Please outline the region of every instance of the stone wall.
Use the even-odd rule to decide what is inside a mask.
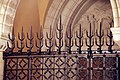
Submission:
[[[3,63],[4,63],[3,59],[3,55],[1,51],[0,53],[0,80],[3,80],[3,75],[4,67]]]

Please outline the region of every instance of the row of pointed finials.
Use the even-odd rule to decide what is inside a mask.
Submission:
[[[51,29],[51,25],[50,28],[50,30],[49,35],[46,31],[46,38],[48,39],[45,39],[45,46],[48,48],[47,51],[48,54],[51,54],[52,50],[52,47],[55,46],[58,48],[57,49],[58,54],[61,54],[62,48],[64,46],[63,39],[63,35],[62,30],[63,32],[63,27],[61,21],[61,17],[60,20],[59,26],[57,26],[56,37],[57,38],[53,40],[53,34]],[[87,38],[85,38],[85,43],[87,48],[88,46],[87,50],[90,54],[92,52],[92,48],[94,45],[95,43],[98,47],[98,51],[101,53],[102,52],[102,48],[105,42],[104,41],[104,31],[102,29],[102,22],[100,22],[100,27],[99,31],[100,32],[96,31],[96,36],[99,38],[95,38],[95,42],[94,40],[94,36],[93,32],[91,28],[92,28],[91,24],[90,22],[89,31],[86,31],[86,34]],[[33,39],[34,41],[34,36],[32,31],[32,27],[31,26],[30,33],[29,35],[27,32],[27,40],[25,40],[25,35],[23,30],[23,26],[22,29],[21,36],[18,32],[18,40],[16,45],[19,50],[18,52],[22,53],[23,50],[26,45],[26,48],[28,48],[27,52],[30,54],[31,54],[32,49],[34,46]],[[80,33],[76,32],[75,45],[76,46],[79,53],[81,53],[82,50],[81,49],[84,43],[83,40],[83,32],[81,28],[81,24],[79,28],[79,32]],[[71,27],[71,26],[70,24],[69,30],[70,31],[66,33],[65,43],[66,49],[67,47],[67,52],[70,53],[72,52],[71,49],[73,46],[74,45],[73,41],[72,37],[73,38]],[[43,39],[44,38],[43,33],[41,28],[40,31],[41,29],[40,33],[38,33],[36,34],[37,38],[35,41],[35,46],[36,46],[38,50],[37,51],[38,54],[41,54],[42,51],[41,51],[44,44]],[[11,37],[10,34],[8,36],[12,46],[10,48],[9,42],[7,42],[7,45],[9,53],[12,54],[14,50],[15,46],[15,37],[14,30],[13,28],[12,35]],[[108,46],[108,51],[112,52],[112,48],[114,45],[113,37],[111,31],[110,33],[107,31],[106,45]],[[107,40],[108,38],[109,40],[109,41]],[[19,43],[20,41],[20,45]],[[111,24],[110,25],[111,27]],[[55,42],[55,45],[54,44]]]

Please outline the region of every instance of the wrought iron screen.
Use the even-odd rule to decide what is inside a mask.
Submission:
[[[44,43],[43,36],[44,38],[42,31],[40,31],[40,35],[39,36],[37,32],[37,40],[34,41],[34,37],[32,32],[32,28],[31,27],[30,35],[27,34],[27,39],[25,42],[25,35],[22,27],[22,31],[21,36],[19,33],[18,36],[19,41],[16,41],[15,38],[14,30],[13,28],[12,38],[9,33],[9,38],[11,42],[12,46],[10,48],[9,41],[7,44],[8,48],[6,52],[5,51],[3,55],[4,63],[4,80],[120,80],[119,73],[120,75],[120,58],[119,60],[120,55],[118,49],[117,51],[112,49],[114,45],[114,43],[112,37],[113,37],[111,32],[107,31],[107,36],[106,38],[104,32],[102,29],[102,22],[100,23],[100,27],[99,31],[96,31],[96,37],[93,33],[91,27],[92,27],[90,22],[90,30],[86,32],[86,37],[84,40],[83,37],[84,37],[83,32],[80,25],[79,31],[79,35],[76,31],[76,36],[75,40],[73,40],[73,36],[71,28],[71,25],[69,28],[69,32],[66,33],[65,43],[64,41],[63,43],[63,36],[62,32],[63,28],[61,22],[61,17],[60,19],[60,24],[57,28],[56,39],[53,38],[53,35],[50,27],[50,34],[46,34],[47,39],[45,39],[45,45]],[[48,48],[47,49],[46,51],[42,51],[42,49],[44,45]],[[101,48],[105,46],[108,47],[108,50],[104,50]],[[14,50],[17,45],[18,51],[19,52],[14,52]],[[83,45],[86,45],[86,50],[82,50]],[[22,52],[25,47],[27,48],[27,52]],[[37,49],[36,51],[32,51],[33,47],[36,47]],[[97,48],[98,49],[94,50],[93,49],[94,44]],[[64,52],[62,49],[65,45],[66,49]],[[52,50],[53,46],[57,48],[57,50]],[[73,45],[75,49],[77,50],[73,51],[72,50]],[[34,45],[33,41],[34,42],[36,43]],[[111,27],[111,22],[110,25]]]

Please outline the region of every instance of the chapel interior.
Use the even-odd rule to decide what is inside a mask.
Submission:
[[[120,64],[120,57],[119,53],[120,47],[120,1],[118,0],[0,0],[0,68],[0,80],[74,80],[72,79],[79,80],[119,80],[120,78],[119,73],[120,75],[120,68],[119,70]],[[33,74],[34,77],[35,75],[38,67],[33,67],[36,71],[32,73],[30,73],[28,69],[28,73],[23,71],[19,72],[18,68],[15,68],[16,72],[10,72],[8,72],[13,70],[15,65],[21,65],[19,66],[23,68],[22,69],[26,68],[27,62],[27,60],[17,58],[14,62],[11,57],[9,62],[9,58],[10,56],[5,54],[9,54],[13,57],[12,53],[22,53],[22,51],[28,53],[31,55],[32,52],[38,51],[38,53],[42,53],[41,51],[45,54],[49,53],[48,54],[53,52],[53,54],[58,52],[61,56],[62,51],[67,53],[65,56],[69,54],[76,53],[77,53],[77,51],[82,54],[85,50],[85,54],[81,55],[77,55],[80,57],[81,62],[77,63],[78,57],[72,58],[72,54],[67,57],[68,61],[69,61],[69,57],[73,62],[68,62],[68,67],[62,65],[63,63],[64,65],[64,58],[66,57],[60,58],[55,58],[55,60],[61,60],[61,61],[60,63],[54,62],[54,57],[51,58],[50,62],[47,63],[47,61],[45,57],[46,62],[42,64],[43,68],[42,69],[46,69],[46,66],[43,66],[43,64],[47,64],[52,65],[52,68],[47,68],[50,69],[48,70],[53,69],[53,71],[47,72],[46,73],[42,70],[43,71],[42,78],[37,77],[27,78],[28,74]],[[91,63],[86,62],[87,69],[84,64],[83,68],[82,66],[83,72],[81,73],[77,73],[82,75],[85,74],[84,77],[76,77],[78,68],[77,64],[83,64],[85,60],[90,62]],[[101,55],[96,57],[97,52],[95,56],[95,60],[97,58],[99,57],[98,61],[99,62],[94,63],[94,55],[91,55],[97,51],[101,54],[103,53],[101,52],[107,51],[107,49],[109,53],[105,56],[103,54],[103,59],[101,60]],[[37,44],[40,45],[42,40],[42,42],[43,46],[40,52],[40,47],[35,47]],[[97,74],[102,76],[98,77],[94,76],[98,72],[94,73],[94,71],[97,71],[97,70],[102,72]],[[94,65],[95,63],[97,67],[100,62],[103,66],[102,65],[102,69],[100,66],[95,68],[95,70],[94,69]],[[108,72],[107,72],[107,68],[111,70],[113,70],[114,75]],[[117,64],[113,64],[112,67],[108,68],[110,62],[111,65],[112,61]],[[104,64],[104,60],[104,59],[107,61],[110,57],[109,63]],[[23,35],[25,37],[23,41],[19,39],[23,37],[19,35]],[[40,38],[43,36],[43,40],[39,39],[37,33],[38,32]],[[57,71],[56,67],[61,63],[62,67],[60,65],[58,68],[59,70]],[[113,77],[109,77],[109,76],[106,77],[107,73]],[[14,43],[14,39],[12,44],[12,41],[13,37],[15,40],[15,46]],[[17,74],[21,75],[22,76],[15,76],[15,73]],[[68,74],[69,76],[68,77],[62,77]],[[54,74],[54,68],[56,73],[57,72],[59,73]],[[32,36],[34,36],[33,42],[32,40]],[[36,76],[40,76],[38,72]],[[39,44],[36,42],[40,40]],[[82,34],[82,39],[77,37],[81,37]],[[25,46],[22,50],[21,46],[22,47]],[[83,59],[84,56],[87,59]],[[53,63],[56,66],[53,67]],[[87,78],[83,78],[86,76],[87,74]],[[81,47],[79,45],[83,44]],[[18,64],[16,61],[20,62]],[[11,70],[8,69],[9,66]],[[62,36],[62,39],[59,38]],[[64,68],[64,70],[61,68],[65,67]],[[69,66],[70,68],[70,73],[69,70]],[[32,49],[32,45],[34,46]],[[113,55],[111,54],[115,54],[115,56]],[[42,57],[40,60],[44,58]],[[17,69],[18,70],[18,74],[17,73]],[[62,72],[66,71],[66,73]],[[63,76],[61,77],[57,77],[59,76]],[[6,62],[7,60],[8,59],[8,62]],[[101,63],[102,60],[103,62],[103,63]],[[68,71],[65,70],[66,68]],[[72,70],[75,69],[76,71]],[[39,64],[39,62],[36,63]],[[74,67],[71,66],[74,65]],[[100,44],[97,43],[99,42]],[[101,44],[104,43],[103,45]],[[25,61],[25,66],[24,64]],[[115,71],[114,69],[115,66]],[[13,77],[8,77],[11,76]]]

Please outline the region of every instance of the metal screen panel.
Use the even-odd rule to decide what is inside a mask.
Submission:
[[[5,67],[6,67],[4,71],[4,80],[119,80],[119,74],[118,76],[119,71],[118,62],[119,64],[118,60],[120,56],[120,55],[116,54],[94,54],[90,55],[82,54],[68,54],[64,53],[60,55],[33,55],[29,56],[25,55],[21,56],[14,56],[4,57],[5,63]]]

